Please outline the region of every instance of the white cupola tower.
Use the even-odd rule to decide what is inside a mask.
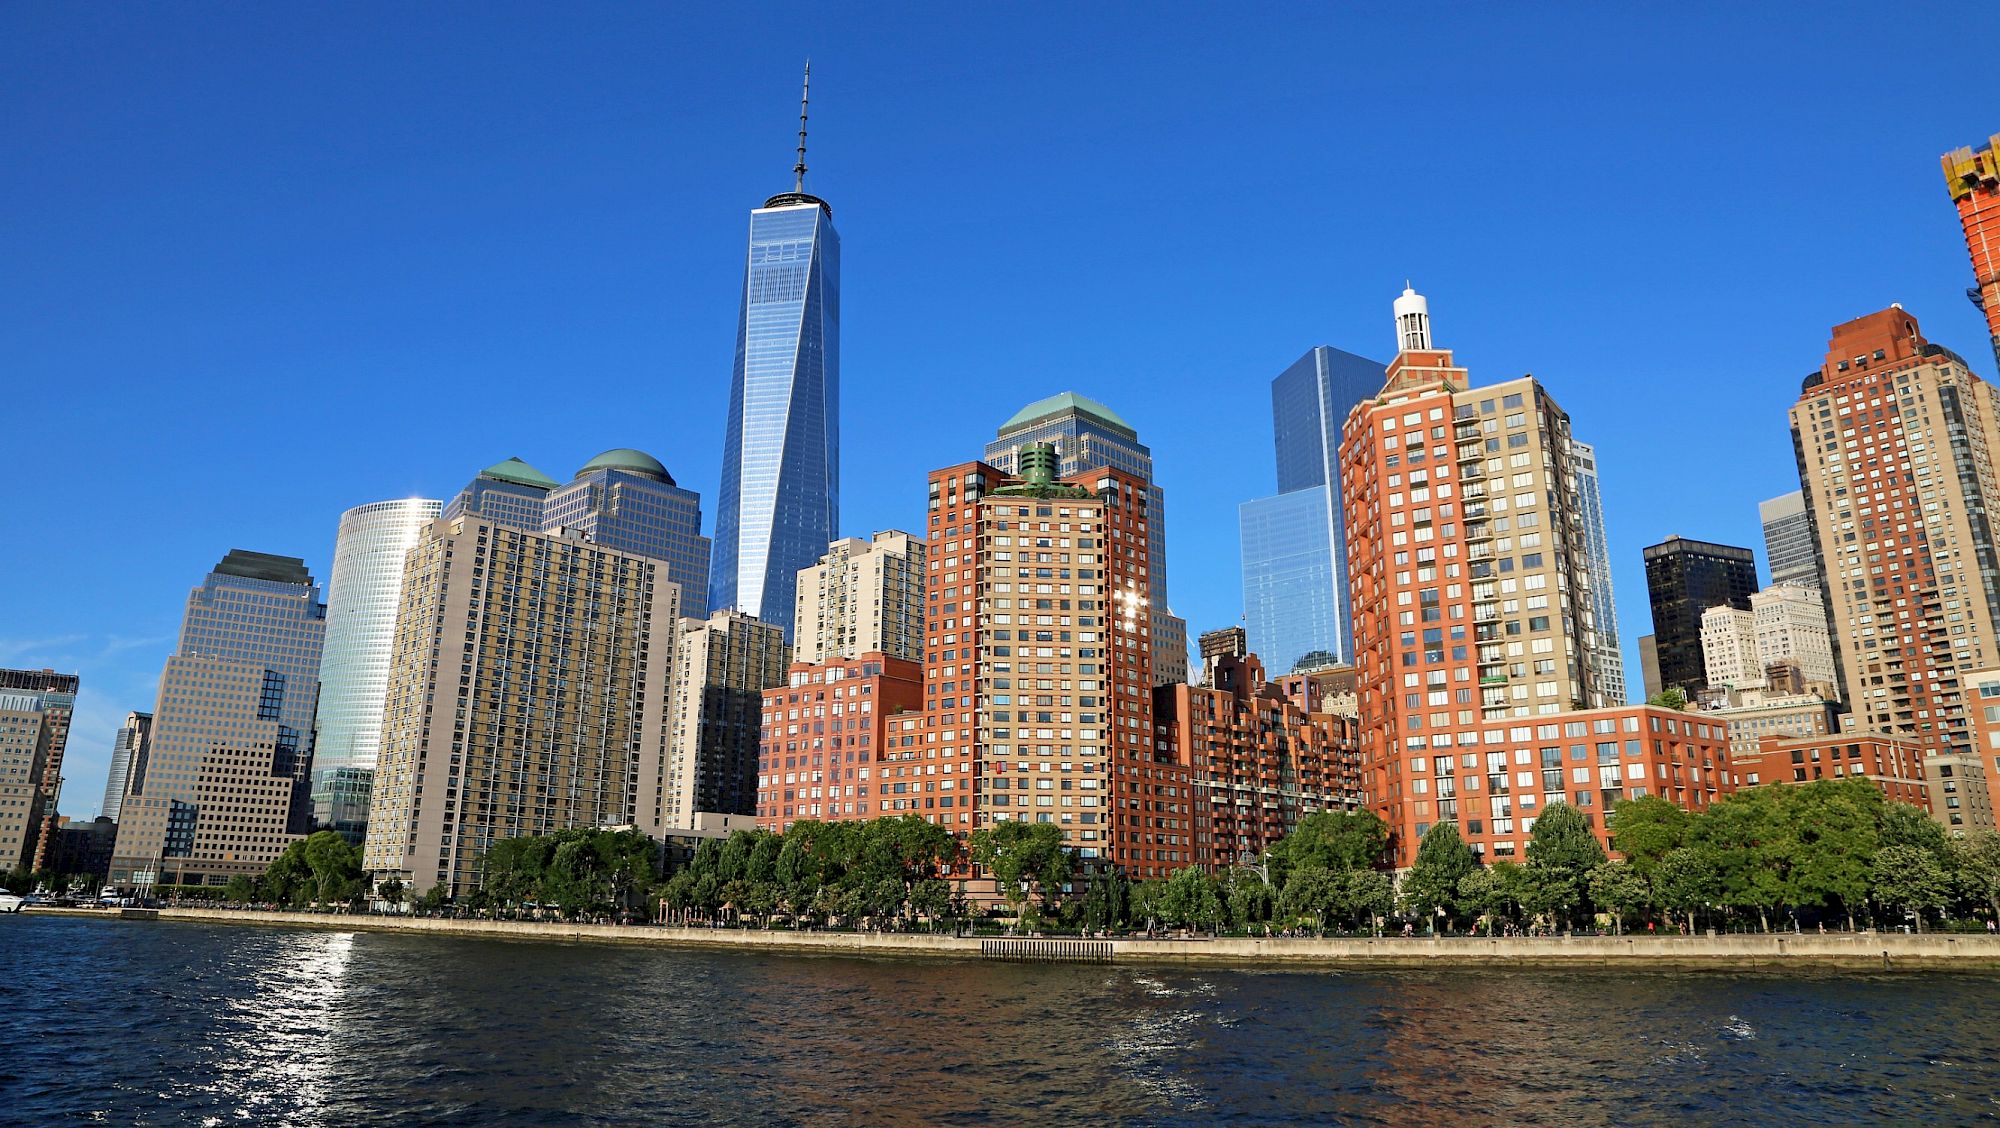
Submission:
[[[1426,351],[1432,349],[1427,300],[1413,289],[1406,279],[1406,288],[1393,304],[1397,328],[1399,352]]]

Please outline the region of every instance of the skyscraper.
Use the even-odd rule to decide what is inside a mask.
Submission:
[[[926,543],[921,539],[897,530],[878,531],[870,541],[853,537],[833,542],[817,564],[799,574],[793,663],[818,665],[840,657],[854,658],[873,651],[910,662],[921,662],[923,652]]]
[[[1106,466],[1136,475],[1147,483],[1147,500],[1151,511],[1153,538],[1146,566],[1146,612],[1150,624],[1154,655],[1153,670],[1160,684],[1177,684],[1187,681],[1186,623],[1172,614],[1168,598],[1164,492],[1154,478],[1150,449],[1140,442],[1133,426],[1104,404],[1073,392],[1065,392],[1028,404],[1003,423],[983,454],[987,464],[1008,474],[1019,473],[1018,453],[1031,444],[1052,444],[1058,455],[1057,473],[1065,478]]]
[[[839,532],[839,244],[827,202],[805,192],[805,102],[803,98],[794,190],[774,196],[752,211],[707,605],[713,610],[735,609],[780,626],[790,638],[797,572],[813,564]]]
[[[80,681],[78,675],[42,670],[0,669],[0,869],[43,869],[54,841],[66,741]]]
[[[1017,452],[1018,477],[974,461],[931,472],[927,531],[930,547],[924,711],[891,718],[892,763],[876,777],[877,793],[909,801],[904,809],[962,834],[1009,819],[1057,825],[1088,871],[1110,862],[1134,880],[1161,878],[1200,859],[1193,843],[1187,769],[1154,745],[1152,628],[1146,617],[1151,505],[1148,478],[1111,465],[1059,479],[1059,455],[1051,445],[1028,445]]]
[[[1839,688],[1820,590],[1812,585],[1788,583],[1773,585],[1752,595],[1747,612],[1726,603],[1708,608],[1703,614],[1701,634],[1707,686],[1740,689],[1765,687],[1773,667],[1789,667],[1788,674],[1831,699],[1838,700]]]
[[[1818,570],[1817,553],[1802,491],[1794,491],[1759,503],[1759,512],[1765,543],[1771,584],[1802,583],[1817,587],[1822,583]]]
[[[144,756],[123,801],[110,881],[120,885],[159,883],[220,884],[232,875],[260,873],[290,842],[310,828],[309,773],[326,615],[318,587],[301,559],[232,549],[189,596],[176,651],[166,662]]]
[[[312,797],[316,824],[357,835],[365,822],[368,783],[376,761],[406,555],[424,527],[439,516],[442,502],[412,497],[366,504],[345,511],[340,520],[330,581],[315,742]]]
[[[135,770],[142,775],[146,741],[151,728],[152,714],[135,711],[129,713],[125,723],[116,733],[99,814],[117,821],[124,796],[133,785]]]
[[[1789,417],[1807,510],[1828,586],[1824,592],[1853,728],[1918,740],[1929,754],[1949,755],[1972,751],[1962,687],[1966,673],[2000,664],[2000,566],[1992,525],[1994,453],[2000,446],[2000,409],[1994,387],[1975,376],[1961,356],[1924,338],[1914,317],[1894,306],[1834,327],[1823,365],[1805,379]]]
[[[785,684],[790,661],[782,632],[777,626],[734,611],[718,610],[705,619],[682,618],[673,634],[675,649],[669,704],[670,747],[665,769],[662,823],[669,828],[692,828],[699,813],[755,815],[757,811],[759,751],[765,691]]]
[[[551,489],[544,502],[542,528],[554,536],[572,530],[593,543],[622,552],[645,556],[668,565],[667,578],[679,585],[683,598],[682,615],[705,616],[712,544],[701,532],[702,519],[699,493],[680,487],[657,459],[640,451],[623,448],[605,451],[585,464],[568,484]]]
[[[1942,156],[1943,173],[1952,199],[1958,211],[1974,274],[1974,286],[1968,290],[1968,296],[1984,313],[1996,362],[2000,365],[2000,134],[1995,134],[1980,149],[1960,148]]]
[[[518,458],[509,458],[482,471],[444,507],[441,515],[448,519],[467,515],[499,525],[530,531],[543,529],[545,503],[548,495],[559,483]]]
[[[1251,648],[1280,675],[1308,654],[1326,654],[1347,662],[1352,656],[1352,633],[1340,492],[1339,446],[1341,426],[1352,408],[1381,389],[1385,364],[1323,345],[1311,350],[1272,380],[1271,394],[1278,495],[1241,503],[1239,513],[1245,622]]]
[[[1707,684],[1701,632],[1702,615],[1712,606],[1727,605],[1746,612],[1758,587],[1754,553],[1750,549],[1673,537],[1643,550],[1658,668],[1663,685],[1648,688],[1656,693],[1671,687],[1691,696]]]
[[[1623,704],[1628,698],[1611,572],[1610,557],[1595,447],[1573,439],[1570,459],[1572,487],[1588,553],[1590,602],[1594,620],[1592,626],[1596,652],[1598,689],[1591,703],[1597,706]]]
[[[1276,673],[1289,673],[1302,658],[1343,660],[1352,654],[1351,629],[1340,569],[1342,557],[1332,552],[1331,489],[1325,485],[1243,502],[1239,507],[1240,560],[1246,631],[1260,652],[1269,654]]]
[[[363,867],[377,876],[399,874],[419,892],[441,885],[454,896],[480,884],[485,853],[499,840],[582,826],[632,825],[656,834],[662,824],[667,699],[678,591],[659,561],[589,543],[579,534],[553,535],[467,515],[439,519],[426,528],[407,559],[365,841]]]
[[[1448,821],[1488,859],[1522,858],[1533,822],[1551,802],[1571,803],[1604,839],[1604,814],[1621,798],[1655,795],[1696,808],[1730,788],[1724,735],[1673,712],[1629,705],[1591,706],[1601,695],[1588,581],[1591,555],[1569,464],[1574,450],[1568,417],[1532,376],[1475,388],[1448,350],[1432,347],[1427,302],[1409,290],[1395,303],[1399,351],[1379,392],[1353,409],[1342,432],[1341,479],[1351,582],[1364,801],[1390,825],[1393,864],[1408,867],[1425,832]]]

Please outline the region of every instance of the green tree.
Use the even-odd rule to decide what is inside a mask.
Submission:
[[[1421,915],[1435,923],[1441,908],[1448,923],[1454,923],[1467,912],[1459,893],[1460,884],[1466,876],[1480,868],[1478,856],[1461,838],[1454,822],[1441,822],[1433,825],[1421,840],[1414,863],[1401,882],[1402,901],[1406,911]]]
[[[1330,918],[1337,917],[1343,905],[1344,893],[1338,874],[1322,866],[1291,869],[1279,898],[1279,906],[1289,916],[1302,922],[1310,918],[1316,931],[1323,932]]]
[[[1376,918],[1393,912],[1395,904],[1394,886],[1387,875],[1371,869],[1355,869],[1336,875],[1337,887],[1336,912],[1346,921],[1363,930],[1368,930]]]
[[[1063,845],[1061,829],[1052,823],[1031,823],[1019,820],[1006,820],[972,834],[973,859],[989,871],[1018,918],[1030,885],[1040,892],[1045,907],[1060,896],[1061,886],[1069,880],[1073,871],[1073,857]]]
[[[404,882],[400,878],[391,877],[378,883],[376,888],[377,896],[382,900],[392,905],[401,905],[406,889]]]
[[[240,903],[250,903],[259,900],[258,879],[247,875],[237,875],[230,878],[224,889],[224,895],[227,900]]]
[[[1144,881],[1131,885],[1129,892],[1128,908],[1129,920],[1134,925],[1142,925],[1150,932],[1161,919],[1160,904],[1165,888],[1165,881]]]
[[[1293,832],[1273,845],[1267,852],[1266,861],[1272,885],[1284,887],[1292,869],[1315,866],[1334,871],[1373,868],[1379,861],[1388,841],[1388,827],[1373,811],[1318,811],[1303,818]]]
[[[1615,848],[1640,876],[1649,878],[1664,855],[1685,843],[1691,817],[1683,808],[1657,795],[1620,800],[1613,806],[1607,825]]]
[[[1685,694],[1680,689],[1670,687],[1649,697],[1646,702],[1649,705],[1679,711],[1688,708],[1688,701]]]
[[[1214,928],[1223,917],[1223,906],[1214,881],[1200,866],[1187,866],[1175,872],[1167,883],[1160,902],[1160,914],[1170,923],[1193,928]]]
[[[1954,842],[1952,868],[1970,899],[1984,902],[1996,919],[2000,919],[2000,834],[1991,829],[1979,829]]]
[[[1615,932],[1621,934],[1624,916],[1646,907],[1650,897],[1648,881],[1627,861],[1612,861],[1599,866],[1591,874],[1588,880],[1588,890],[1593,903],[1612,916]]]
[[[438,882],[427,891],[417,900],[417,907],[426,914],[436,913],[449,903],[451,899],[448,887],[442,882]]]
[[[1240,930],[1269,921],[1276,905],[1276,892],[1261,873],[1244,867],[1235,867],[1226,872],[1221,881],[1221,892],[1230,926]]]
[[[1891,845],[1878,850],[1874,860],[1874,894],[1877,900],[1887,907],[1904,910],[1916,920],[1918,932],[1923,930],[1924,910],[1942,907],[1948,896],[1949,888],[1946,874],[1935,855],[1921,847],[1908,845]]]
[[[1762,930],[1769,931],[1769,914],[1784,905],[1793,861],[1794,837],[1791,830],[1785,792],[1796,790],[1788,786],[1770,785],[1742,790],[1711,805],[1692,826],[1691,843],[1705,847],[1699,857],[1713,865],[1714,902],[1757,912]]]
[[[1091,931],[1115,929],[1125,917],[1128,905],[1129,883],[1123,876],[1105,866],[1093,874],[1087,886],[1082,911],[1083,927]]]
[[[909,900],[914,911],[929,920],[934,928],[943,923],[952,913],[953,906],[950,883],[941,878],[932,877],[919,880],[911,890]]]
[[[1717,902],[1721,898],[1720,865],[1713,848],[1703,843],[1675,848],[1662,858],[1652,874],[1652,901],[1671,913],[1679,913],[1687,924],[1690,935],[1697,929],[1696,912],[1705,905]]]
[[[1491,936],[1494,922],[1506,913],[1508,902],[1502,894],[1500,877],[1491,868],[1483,867],[1465,874],[1461,879],[1456,892],[1460,911],[1484,922],[1486,934]]]
[[[323,904],[351,903],[359,898],[363,888],[361,877],[361,852],[336,831],[322,830],[310,835],[304,842],[304,859],[311,873],[314,899]]]
[[[280,905],[296,905],[311,899],[314,894],[314,874],[306,858],[306,840],[300,839],[289,843],[284,851],[268,865],[264,877],[264,887],[269,897]]]
[[[1535,821],[1527,848],[1528,868],[1532,870],[1535,910],[1570,917],[1588,907],[1588,875],[1607,860],[1606,853],[1592,831],[1585,815],[1570,804],[1557,802],[1545,807]]]
[[[1843,780],[1818,780],[1799,787],[1786,787],[1777,799],[1770,847],[1760,853],[1784,858],[1783,902],[1792,906],[1824,907],[1844,912],[1852,928],[1854,906],[1865,902],[1870,884],[1872,864],[1880,838],[1878,827],[1886,814],[1881,790],[1865,779],[1851,778]],[[1944,841],[1940,832],[1936,842],[1941,853]],[[1934,827],[1920,812],[1917,817]]]

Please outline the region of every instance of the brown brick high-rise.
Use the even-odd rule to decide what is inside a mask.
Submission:
[[[2000,406],[1993,386],[1976,377],[1958,354],[1924,339],[1913,316],[1894,306],[1835,327],[1822,368],[1806,378],[1789,417],[1809,523],[1815,538],[1843,687],[1853,730],[1915,740],[1929,756],[1971,752],[1963,695],[1963,675],[2000,664],[1995,625],[2000,621],[2000,559],[1996,559],[1992,507],[2000,497],[1994,454],[2000,446]]]
[[[1968,293],[1983,310],[1997,363],[2000,363],[2000,134],[1995,134],[1981,149],[1961,148],[1942,156],[1943,175],[1959,214],[1974,273],[1975,285]]]

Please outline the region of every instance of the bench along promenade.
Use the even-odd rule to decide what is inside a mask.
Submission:
[[[1735,933],[1707,936],[1394,937],[1313,938],[1303,937],[1090,938],[1069,936],[956,936],[948,934],[745,929],[200,908],[122,909],[32,909],[28,914],[87,917],[132,924],[159,922],[270,926],[550,941],[576,941],[845,955],[924,956],[1042,961],[1141,962],[1318,968],[1574,967],[1841,970],[2000,970],[2000,938],[1988,935],[1943,933]]]

